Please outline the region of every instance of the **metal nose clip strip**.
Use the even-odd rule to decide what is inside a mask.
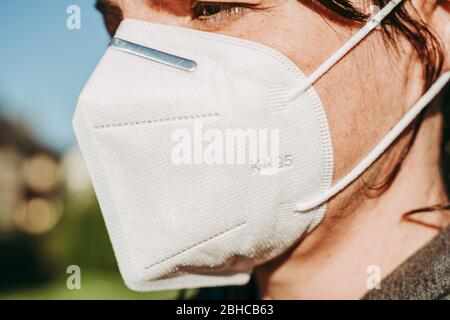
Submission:
[[[197,63],[194,61],[151,48],[143,46],[121,39],[117,38],[113,38],[111,41],[110,46],[118,50],[122,51],[160,63],[166,65],[189,72],[194,72],[197,68]]]

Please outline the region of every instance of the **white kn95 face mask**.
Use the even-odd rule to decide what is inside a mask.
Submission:
[[[333,186],[333,148],[324,107],[312,85],[376,27],[402,1],[392,1],[346,44],[310,76],[306,77],[293,62],[275,50],[253,42],[206,32],[133,20],[123,21],[107,51],[81,94],[74,119],[75,132],[92,179],[123,278],[130,288],[139,291],[156,291],[172,289],[246,284],[253,268],[282,254],[320,223],[326,211],[326,202],[362,174],[386,149],[425,107],[450,78],[449,74],[444,75],[361,163]],[[185,132],[198,125],[205,132],[221,133],[231,129],[256,130],[260,133],[276,130],[270,141],[278,137],[276,166],[269,165],[269,174],[262,158],[255,163],[229,165],[226,161],[206,164],[196,161],[202,157],[198,148],[192,148],[193,163],[177,163],[174,159],[174,132]]]

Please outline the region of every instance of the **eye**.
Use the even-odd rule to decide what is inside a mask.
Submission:
[[[192,8],[192,20],[201,20],[206,21],[214,19],[215,20],[224,20],[233,18],[245,12],[249,5],[238,3],[225,3],[203,2],[195,2]]]

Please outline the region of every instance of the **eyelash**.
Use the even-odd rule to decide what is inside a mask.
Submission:
[[[204,2],[196,2],[191,9],[192,19],[205,23],[213,23],[215,24],[225,22],[238,17],[245,13],[249,6],[244,4],[236,3],[226,3]]]

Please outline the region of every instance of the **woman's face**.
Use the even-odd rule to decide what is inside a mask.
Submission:
[[[381,31],[377,30],[314,85],[326,109],[334,146],[335,160],[335,182],[351,170],[388,132],[422,93],[422,66],[412,54],[412,50],[406,41],[398,40],[396,46],[402,50],[388,49],[382,36]],[[219,0],[215,3],[185,0],[110,0],[109,3],[120,9],[123,17],[195,29],[227,35],[257,42],[278,50],[294,62],[306,75],[310,74],[342,45],[361,25],[353,24],[328,11],[316,1],[278,0]],[[402,140],[393,149],[366,174],[364,181],[385,177],[378,176],[378,172],[385,172],[402,148]],[[332,202],[336,208],[349,200],[355,203],[357,183]],[[106,10],[106,20],[109,30],[113,33],[121,18],[118,14],[118,10]],[[361,9],[369,13],[370,7]]]

